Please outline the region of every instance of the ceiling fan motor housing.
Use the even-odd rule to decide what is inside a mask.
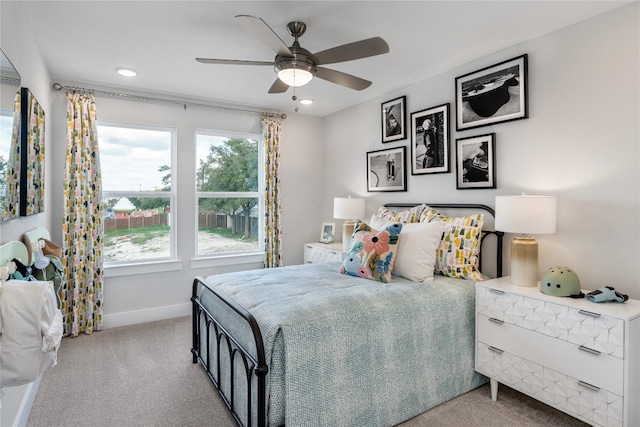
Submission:
[[[293,56],[288,56],[276,55],[274,63],[274,68],[276,73],[282,70],[291,69],[307,71],[313,75],[315,75],[317,70],[315,63],[312,58],[312,54],[305,49],[299,46],[297,42],[289,48]]]

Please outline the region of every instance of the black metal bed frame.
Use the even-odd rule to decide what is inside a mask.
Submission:
[[[253,315],[233,300],[210,287],[204,278],[199,276],[194,279],[192,287],[192,352],[193,363],[200,363],[203,367],[239,426],[244,426],[240,417],[236,412],[235,403],[235,364],[237,360],[243,364],[246,381],[247,396],[247,425],[252,427],[252,402],[253,386],[256,385],[257,399],[257,426],[262,427],[267,425],[266,401],[266,378],[269,368],[266,363],[263,340],[262,335],[257,322]],[[254,355],[236,340],[231,334],[202,304],[198,292],[204,288],[245,320],[253,335],[256,350]],[[495,235],[497,240],[496,249],[496,274],[498,278],[502,275],[502,256],[504,231],[483,230],[481,246],[488,235]],[[229,378],[229,397],[223,390],[221,382],[222,374],[221,370],[220,355],[224,344],[230,361]],[[480,209],[488,212],[495,218],[495,210],[483,204],[444,204],[427,204],[431,207],[447,209]],[[216,357],[215,376],[211,373],[211,338],[215,338]],[[412,207],[418,204],[394,203],[383,206],[397,208]],[[207,359],[203,358],[201,344],[204,332]]]

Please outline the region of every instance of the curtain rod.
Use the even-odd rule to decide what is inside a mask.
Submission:
[[[72,90],[90,93],[105,96],[130,99],[142,101],[181,105],[186,109],[188,107],[196,107],[230,111],[273,116],[278,117],[284,120],[288,116],[284,113],[270,113],[266,112],[215,105],[211,104],[199,103],[188,101],[183,101],[161,98],[139,95],[130,94],[86,88],[71,86],[66,86],[56,82],[53,82],[52,87],[55,91],[66,90]]]

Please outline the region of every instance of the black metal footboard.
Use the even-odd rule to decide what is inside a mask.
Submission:
[[[243,426],[241,415],[237,413],[235,390],[236,376],[236,362],[242,363],[246,381],[247,401],[246,425],[251,426],[255,424],[260,427],[266,426],[266,376],[268,371],[261,332],[255,319],[249,312],[234,301],[212,289],[202,277],[196,277],[193,282],[191,302],[192,300],[193,329],[192,333],[193,341],[192,349],[193,363],[200,363],[205,370],[238,424]],[[199,288],[204,292],[209,292],[216,298],[244,319],[252,332],[255,343],[255,355],[238,342],[213,314],[202,305],[199,292]],[[230,370],[221,373],[221,352],[226,349],[230,364]],[[257,422],[253,423],[252,394],[257,392]],[[212,357],[211,350],[213,342],[215,339],[216,359],[215,366],[211,367]],[[230,385],[226,394],[221,379],[225,375],[229,375],[228,381]],[[203,349],[201,345],[204,340],[206,347],[206,356],[203,358]]]

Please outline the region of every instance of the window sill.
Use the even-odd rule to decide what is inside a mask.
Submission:
[[[135,264],[115,265],[105,266],[105,277],[116,277],[142,274],[159,273],[173,271],[178,271],[182,269],[183,260],[168,260],[164,261],[141,262]]]
[[[240,265],[245,264],[264,263],[264,253],[259,253],[241,254],[213,256],[195,258],[191,259],[190,267],[193,269],[215,267],[221,266]]]

